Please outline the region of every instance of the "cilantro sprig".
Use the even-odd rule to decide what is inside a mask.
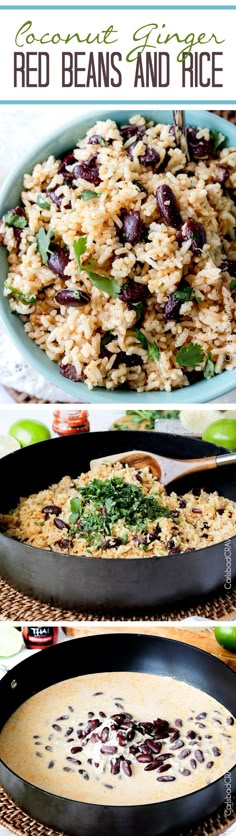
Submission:
[[[98,192],[91,190],[83,190],[81,193],[80,197],[85,201],[88,201],[92,199],[96,198],[100,196]]]
[[[148,358],[153,359],[157,362],[159,358],[160,354],[160,350],[156,342],[155,341],[151,342],[149,342],[146,336],[142,331],[137,329],[134,333],[137,340],[141,343],[142,347],[146,350],[148,354]]]
[[[27,225],[27,221],[24,215],[19,215],[16,213],[12,212],[8,212],[4,217],[3,219],[6,226],[22,229],[24,229]]]
[[[205,379],[209,379],[213,377],[215,374],[215,365],[212,359],[211,351],[209,351],[208,350],[206,363],[204,371],[204,377]]]
[[[213,153],[217,151],[220,147],[222,147],[226,140],[226,139],[225,135],[215,129],[211,129],[213,130],[210,130],[210,136],[212,144],[212,149]]]
[[[128,483],[117,476],[103,481],[96,478],[83,487],[78,489],[78,497],[71,499],[71,514],[69,520],[73,531],[79,531],[80,535],[85,537],[90,544],[94,539],[99,543],[104,535],[112,535],[115,524],[121,521],[130,531],[146,531],[148,521],[163,517],[171,519],[172,513],[168,506],[164,506],[156,495],[145,496],[141,487]]]
[[[200,364],[204,361],[204,352],[201,346],[197,343],[190,342],[186,345],[180,348],[176,355],[176,362],[179,366],[184,367],[190,367],[194,368]]]
[[[90,279],[91,283],[101,291],[109,295],[114,298],[117,297],[120,291],[120,287],[115,279],[110,279],[107,277],[96,273],[93,269],[94,264],[92,262],[85,266],[81,262],[81,256],[86,253],[87,245],[87,236],[82,236],[74,240],[73,246],[78,268],[78,274],[80,275],[82,271],[86,272]]]
[[[9,296],[12,296],[23,303],[25,305],[31,305],[35,303],[36,301],[36,297],[29,292],[24,294],[12,286],[7,284],[7,282],[5,282],[5,287],[9,292]]]
[[[50,251],[50,241],[54,234],[54,230],[50,230],[49,229],[47,233],[42,225],[36,234],[37,248],[41,256],[43,262],[46,266],[48,263],[48,254]]]

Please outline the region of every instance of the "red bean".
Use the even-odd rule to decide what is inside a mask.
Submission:
[[[146,145],[145,150],[145,152],[139,156],[139,163],[145,166],[155,166],[160,160],[160,156],[158,152],[153,148],[148,145]]]
[[[102,743],[106,743],[109,737],[109,731],[108,727],[106,727],[102,730],[101,735],[101,739]]]
[[[49,506],[44,506],[41,511],[47,515],[55,515],[57,516],[61,513],[62,509],[60,506],[52,505],[47,505]]]
[[[136,366],[142,366],[143,364],[143,358],[139,355],[135,354],[131,354],[129,355],[125,353],[127,352],[121,351],[115,355],[112,355],[116,357],[115,358],[112,368],[114,369],[118,367],[123,363],[129,368]]]
[[[214,755],[217,757],[221,755],[221,752],[218,747],[214,746],[212,749]]]
[[[69,289],[64,289],[60,291],[56,294],[55,299],[60,305],[71,307],[79,307],[87,305],[90,301],[90,296],[86,293],[82,291],[75,289],[67,288]]]
[[[65,528],[69,530],[70,528],[70,527],[66,522],[61,519],[56,517],[53,522],[54,522],[54,524],[58,529],[62,529],[61,530]]]
[[[185,759],[187,757],[191,754],[191,750],[187,748],[183,748],[178,757],[181,759]],[[195,751],[195,756],[197,757],[196,753]]]
[[[124,125],[119,128],[122,137],[124,142],[128,142],[126,141],[135,135],[139,139],[143,136],[146,130],[145,126],[132,125],[128,124],[129,125]]]
[[[70,151],[63,157],[62,158],[58,169],[58,173],[64,173],[66,169],[67,166],[75,163],[74,151]]]
[[[115,746],[110,745],[105,745],[100,748],[100,752],[103,754],[110,754],[112,755],[116,753],[117,751],[117,747]]]
[[[97,187],[101,182],[99,175],[99,170],[96,164],[97,156],[93,154],[89,159],[81,163],[74,166],[73,172],[73,176],[75,180],[82,178],[83,179],[91,183]]]
[[[156,195],[157,205],[160,211],[162,219],[166,225],[176,228],[180,227],[182,223],[182,219],[179,211],[175,195],[170,186],[166,184],[161,184],[157,189]]]
[[[153,756],[150,754],[138,754],[136,758],[138,762],[147,764],[152,762],[153,760]]]
[[[136,282],[135,280],[129,279],[128,282],[123,285],[120,292],[119,297],[122,301],[126,302],[128,308],[132,308],[132,306],[140,302],[145,302],[147,298],[150,294],[147,285],[140,283]]]
[[[202,751],[198,749],[197,748],[194,752],[195,757],[198,762],[201,763],[204,761],[204,756]]]
[[[231,716],[229,716],[226,721],[228,725],[234,725],[234,718]]]
[[[124,241],[133,245],[137,244],[140,239],[142,232],[142,223],[139,211],[135,211],[131,210],[129,211],[123,210],[121,213],[122,225],[121,234]]]
[[[58,277],[65,278],[65,270],[68,265],[70,260],[68,252],[65,247],[61,247],[57,245],[51,245],[51,251],[48,258],[48,266],[54,274],[60,276]]]
[[[231,259],[226,259],[221,263],[220,268],[222,272],[223,272],[227,271],[231,276],[236,277],[236,258],[235,260]]]
[[[110,761],[111,770],[111,774],[115,775],[120,773],[120,759],[118,758],[116,758]]]
[[[159,777],[158,775],[157,780],[157,781],[162,782],[168,782],[176,780],[174,776],[161,776]]]
[[[60,373],[65,377],[70,380],[77,382],[81,381],[82,379],[81,375],[77,372],[76,367],[72,364],[66,363],[61,363],[60,366]]]
[[[212,142],[210,138],[206,139],[203,137],[199,138],[197,135],[200,129],[189,126],[187,126],[186,130],[188,145],[189,150],[191,159],[207,159],[212,153]]]
[[[192,219],[188,219],[185,223],[181,228],[180,232],[176,236],[179,244],[182,245],[182,243],[191,240],[191,244],[190,248],[195,255],[200,255],[206,242],[206,233],[203,224]]]
[[[132,775],[132,771],[130,763],[128,760],[125,760],[121,762],[121,766],[123,771],[125,775],[129,777]]]

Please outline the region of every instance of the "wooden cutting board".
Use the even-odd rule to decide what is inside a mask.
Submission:
[[[167,625],[163,626],[154,625],[149,623],[145,624],[139,623],[139,625],[134,624],[114,625],[104,625],[99,623],[93,626],[69,627],[63,628],[68,637],[83,637],[105,633],[119,632],[142,633],[167,637],[185,642],[196,646],[203,650],[216,656],[236,671],[236,654],[224,649],[217,643],[214,633],[214,628],[199,628],[198,626],[189,628],[182,626],[175,627]]]

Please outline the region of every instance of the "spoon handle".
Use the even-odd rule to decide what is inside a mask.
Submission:
[[[190,160],[190,158],[188,145],[185,126],[185,115],[183,110],[173,110],[174,123],[175,131],[175,137],[177,146],[180,148],[185,155],[188,163]]]
[[[223,465],[236,463],[236,452],[234,453],[229,453],[223,454],[219,456],[216,456],[216,465],[219,466]]]

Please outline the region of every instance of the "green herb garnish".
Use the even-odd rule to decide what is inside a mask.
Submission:
[[[182,302],[189,301],[191,300],[194,292],[194,290],[190,285],[178,290],[177,289],[174,293],[174,297],[175,295],[176,299]]]
[[[51,230],[50,229],[47,233],[44,228],[45,227],[40,227],[39,231],[36,233],[37,247],[39,253],[40,253],[42,260],[45,265],[47,265],[48,261],[48,252],[50,252],[49,248],[51,239],[54,234],[55,233]]]
[[[109,295],[114,298],[118,296],[120,289],[119,285],[114,278],[110,279],[104,276],[101,276],[90,270],[89,266],[87,266],[86,271],[93,285],[99,290]]]
[[[100,349],[103,349],[107,345],[114,339],[114,334],[111,332],[113,331],[106,331],[101,338],[100,345]]]
[[[50,210],[51,205],[45,198],[42,194],[38,194],[37,199],[37,203],[39,207],[48,210]]]
[[[221,147],[222,147],[225,142],[226,138],[222,133],[214,129],[210,131],[210,136],[212,143],[212,149],[213,153]]]
[[[82,271],[86,272],[90,279],[91,283],[95,286],[101,291],[113,297],[118,296],[120,289],[119,285],[115,279],[109,279],[108,277],[99,275],[93,271],[93,264],[92,262],[85,266],[81,266],[81,255],[85,254],[87,246],[87,236],[82,236],[82,237],[75,239],[73,246],[78,266],[78,270],[79,276]]]
[[[80,196],[84,201],[88,201],[92,199],[96,198],[100,196],[98,192],[91,190],[86,190],[82,191]]]
[[[213,377],[215,374],[215,365],[212,360],[211,357],[211,351],[208,351],[207,355],[207,359],[205,369],[203,375],[205,379],[209,379]]]
[[[236,290],[236,279],[233,279],[230,283],[230,288],[231,292],[235,290]]]
[[[73,247],[74,251],[77,262],[78,268],[78,274],[80,275],[81,272],[83,268],[81,264],[81,256],[85,254],[87,246],[87,236],[81,236],[81,237],[74,240]]]
[[[147,338],[143,332],[139,330],[135,330],[135,336],[141,344],[143,348],[147,351],[148,355],[148,358],[153,359],[157,362],[159,358],[160,354],[160,350],[156,342],[155,341],[151,342],[149,342]]]
[[[125,414],[128,416],[130,422],[134,424],[135,428],[141,424],[144,421],[148,422],[147,425],[147,429],[155,429],[155,421],[159,419],[172,418],[179,418],[179,410],[127,410]],[[117,428],[124,429],[124,425],[117,425]],[[130,425],[125,428],[130,430]]]
[[[133,484],[126,483],[123,479],[116,477],[104,480],[95,479],[82,488],[78,488],[79,503],[77,507],[77,498],[71,499],[71,512],[70,521],[73,526],[79,519],[79,531],[81,536],[86,536],[90,546],[96,536],[97,543],[101,542],[102,536],[113,534],[114,525],[119,522],[123,522],[131,531],[146,530],[147,522],[161,517],[172,518],[171,510],[159,502],[159,498],[154,495],[146,496],[140,487]],[[127,542],[129,532],[125,532],[123,542]]]
[[[22,302],[23,304],[27,305],[31,305],[35,303],[36,301],[36,297],[29,292],[24,294],[18,290],[14,287],[9,285],[5,281],[5,288],[10,291],[9,295],[10,295]]]
[[[25,228],[27,226],[27,222],[26,218],[22,215],[19,215],[13,212],[8,212],[3,218],[5,225],[21,229]]]
[[[191,367],[193,368],[202,363],[204,359],[204,352],[201,346],[197,343],[190,342],[189,344],[180,348],[176,355],[176,361],[179,366],[187,367]]]

